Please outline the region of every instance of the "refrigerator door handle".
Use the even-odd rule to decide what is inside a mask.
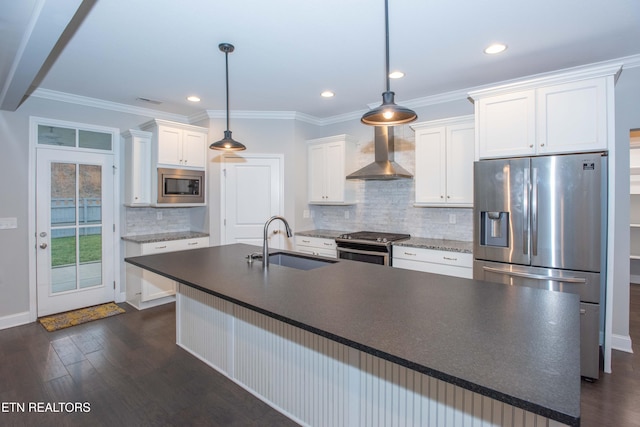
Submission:
[[[513,276],[526,278],[540,280],[547,280],[559,282],[569,283],[586,284],[587,280],[585,278],[569,277],[547,276],[549,275],[535,274],[522,272],[518,272],[510,271],[498,268],[492,267],[483,266],[483,270],[489,272],[503,274]]]
[[[537,168],[532,168],[532,179],[531,202],[531,229],[532,251],[532,256],[537,256],[538,238],[538,191]]]
[[[529,195],[530,179],[529,172],[529,168],[525,168],[524,171],[523,194],[523,219],[524,223],[523,232],[523,254],[528,256],[529,246]]]

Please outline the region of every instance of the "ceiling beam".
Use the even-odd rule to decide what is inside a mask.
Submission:
[[[55,59],[59,54],[69,38],[69,33],[73,33],[88,11],[94,4],[96,0],[39,0],[34,8],[32,16],[24,31],[23,36],[6,79],[3,84],[0,94],[0,110],[15,111],[28,96],[33,89],[33,83],[42,79]]]

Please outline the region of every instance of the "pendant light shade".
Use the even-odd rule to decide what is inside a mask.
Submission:
[[[227,43],[222,43],[218,45],[220,50],[225,53],[226,72],[226,128],[223,139],[213,143],[208,147],[211,149],[229,151],[241,151],[247,148],[241,143],[232,139],[232,133],[229,129],[229,83],[228,60],[228,54],[234,51],[234,45]]]
[[[361,121],[364,124],[374,126],[389,126],[407,123],[411,122],[417,119],[417,114],[408,108],[397,105],[394,101],[395,93],[390,90],[389,47],[389,30],[388,7],[388,0],[385,0],[385,33],[386,69],[386,90],[382,95],[383,101],[380,106],[369,111],[362,116]]]

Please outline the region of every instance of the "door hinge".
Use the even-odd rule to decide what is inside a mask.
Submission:
[[[223,175],[225,179],[227,176],[227,170],[225,169],[221,170],[223,171]]]
[[[113,231],[115,234],[116,231],[116,227],[114,223],[113,225]]]
[[[223,220],[223,225],[226,226],[226,219]]]
[[[116,281],[113,281],[113,288],[115,291],[116,287]]]

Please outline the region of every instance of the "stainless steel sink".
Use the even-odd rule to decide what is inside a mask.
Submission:
[[[329,260],[306,256],[279,252],[269,255],[269,263],[286,267],[303,270],[309,270],[332,264],[338,261]]]

